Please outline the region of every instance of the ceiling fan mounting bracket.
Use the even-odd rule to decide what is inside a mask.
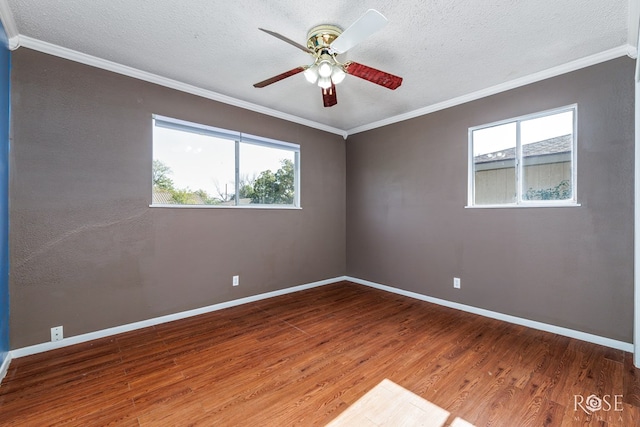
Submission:
[[[316,53],[318,53],[324,50],[329,50],[332,42],[342,33],[342,29],[334,25],[323,24],[312,28],[308,33],[307,38],[307,47]]]

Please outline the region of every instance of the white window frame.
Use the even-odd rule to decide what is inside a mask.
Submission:
[[[168,117],[156,114],[152,114],[152,126],[157,126],[187,132],[210,136],[218,138],[231,140],[235,142],[235,174],[236,190],[239,182],[240,166],[240,143],[250,144],[290,151],[294,153],[294,201],[293,205],[285,204],[252,204],[240,205],[238,199],[239,195],[235,190],[235,205],[155,204],[151,203],[149,207],[174,208],[199,208],[238,209],[301,209],[300,198],[300,145],[296,144],[244,133]]]
[[[575,207],[580,205],[577,201],[577,133],[578,107],[576,103],[566,106],[552,109],[503,120],[468,128],[468,176],[467,203],[466,208],[513,208],[546,207]],[[572,198],[564,200],[526,200],[522,199],[523,189],[523,178],[522,149],[520,131],[520,122],[561,113],[573,110],[573,126],[572,139],[571,162]],[[515,160],[516,192],[516,201],[512,203],[492,204],[475,204],[475,181],[473,147],[473,131],[507,124],[516,123],[516,156]]]

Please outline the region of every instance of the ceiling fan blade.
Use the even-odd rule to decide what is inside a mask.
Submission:
[[[322,92],[324,107],[329,107],[333,106],[337,104],[337,99],[336,88],[334,84],[332,83],[331,87],[330,87],[326,89],[322,89]]]
[[[306,67],[301,66],[285,72],[265,80],[260,82],[253,85],[256,88],[262,88],[269,85],[299,73],[305,71]]]
[[[276,32],[268,30],[261,28],[258,29],[260,30],[279,39],[308,53],[313,53],[313,51],[307,47],[300,44]]]
[[[330,46],[333,52],[340,54],[345,52],[385,26],[388,21],[381,13],[373,9],[370,9],[338,36]]]
[[[402,77],[396,76],[356,62],[349,62],[344,65],[346,73],[385,87],[392,90],[397,89],[402,83]]]

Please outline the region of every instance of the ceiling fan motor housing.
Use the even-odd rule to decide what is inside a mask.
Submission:
[[[331,43],[342,33],[342,29],[333,25],[328,25],[320,25],[313,28],[308,32],[307,39],[308,37],[307,46],[317,54],[330,49]]]

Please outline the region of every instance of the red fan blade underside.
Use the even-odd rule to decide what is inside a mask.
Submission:
[[[301,66],[285,72],[276,76],[270,78],[255,84],[253,86],[257,88],[262,88],[269,85],[299,73],[305,71],[305,67]]]
[[[387,88],[393,90],[397,89],[402,83],[402,77],[396,76],[359,63],[352,62],[345,64],[345,72],[347,73]]]
[[[336,88],[334,84],[332,83],[331,87],[330,87],[326,89],[322,89],[322,92],[324,107],[329,107],[333,106],[337,104],[337,99]]]

